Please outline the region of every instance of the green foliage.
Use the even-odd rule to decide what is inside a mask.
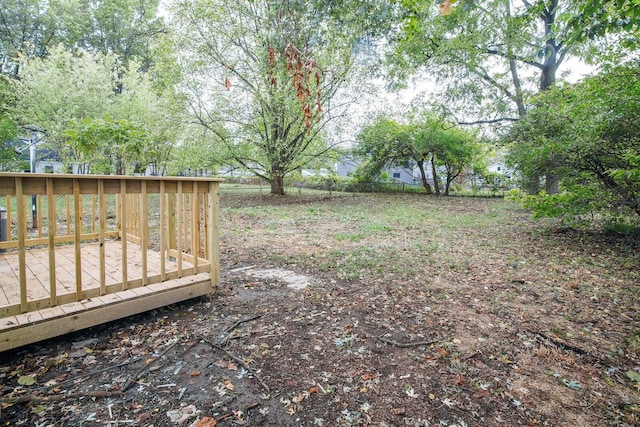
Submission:
[[[428,195],[432,193],[431,185],[428,180],[425,168],[430,164],[434,182],[435,192],[439,193],[436,168],[442,166],[445,171],[445,183],[444,194],[448,196],[450,187],[454,180],[465,168],[471,164],[480,152],[475,136],[471,132],[453,126],[429,112],[420,116],[410,117],[410,123],[402,124],[383,115],[376,118],[372,124],[364,128],[358,137],[358,144],[353,153],[366,160],[356,172],[355,179],[361,182],[369,182],[382,181],[383,168],[389,166],[412,167],[416,164],[421,172],[423,185]]]
[[[18,129],[16,123],[6,115],[0,115],[0,171],[7,171],[24,170],[24,163],[19,159],[11,141],[14,141],[17,136],[17,131]]]
[[[69,29],[65,45],[69,47],[76,47],[88,52],[117,55],[123,66],[127,66],[130,60],[135,58],[141,70],[148,70],[154,61],[153,41],[166,31],[163,19],[157,16],[159,0],[75,0],[76,5],[74,10],[65,18],[65,28]]]
[[[189,114],[216,142],[217,159],[231,167],[240,167],[270,182],[273,194],[284,194],[284,177],[325,155],[331,148],[324,136],[327,123],[343,113],[344,103],[337,110],[330,101],[344,84],[352,65],[351,43],[345,39],[330,16],[318,13],[313,4],[298,2],[275,3],[264,1],[249,2],[198,0],[189,0],[176,4],[176,41],[185,51],[182,73],[184,80],[181,86],[190,100]]]
[[[165,161],[178,132],[180,116],[175,112],[180,103],[173,103],[173,98],[157,91],[149,76],[138,72],[139,64],[133,61],[119,75],[115,73],[119,59],[113,55],[87,54],[77,56],[57,46],[45,60],[38,58],[22,62],[22,79],[11,81],[16,98],[15,114],[18,122],[37,124],[47,130],[49,144],[67,164],[83,163],[86,170],[125,172],[130,169],[127,162],[136,162],[142,165],[152,162],[158,164]],[[102,164],[95,169],[91,163],[95,161]]]
[[[61,32],[60,11],[64,4],[64,0],[53,0],[45,2],[37,0],[3,0],[1,13],[2,19],[2,25],[0,25],[0,73],[6,73],[14,76],[19,74],[19,67],[16,60],[20,55],[31,58],[46,56],[48,48],[58,42]]]
[[[525,114],[525,102],[530,95],[550,87],[556,79],[556,72],[572,45],[560,41],[567,25],[556,20],[557,15],[569,10],[564,2],[547,2],[515,3],[501,0],[456,2],[452,7],[452,15],[441,16],[437,3],[407,0],[399,3],[405,11],[399,33],[393,41],[394,54],[389,61],[395,77],[401,81],[412,75],[418,70],[431,76],[444,88],[438,95],[438,102],[453,116],[464,116],[481,123],[510,123]]]
[[[626,36],[621,39],[627,48],[638,49],[638,37],[640,29],[640,5],[637,0],[574,0],[575,13],[564,17],[570,24],[569,38],[582,41],[605,36],[612,33],[624,34]]]
[[[538,97],[527,116],[514,126],[509,136],[511,141],[509,160],[525,177],[534,176],[545,169],[561,177],[561,192],[556,195],[542,194],[526,198],[525,203],[539,216],[560,217],[569,222],[588,222],[598,219],[616,223],[627,220],[636,221],[640,215],[640,141],[637,130],[640,126],[640,64],[636,63],[615,69],[587,79],[578,84],[556,89]]]
[[[94,165],[90,170],[85,170],[86,173],[91,173],[127,175],[130,163],[141,158],[140,154],[146,144],[146,135],[144,130],[133,125],[128,121],[123,119],[114,121],[108,117],[104,119],[96,119],[86,118],[78,123],[70,122],[70,128],[66,130],[66,141],[68,145],[76,154],[76,158],[88,167]]]

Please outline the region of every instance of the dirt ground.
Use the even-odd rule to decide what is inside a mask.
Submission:
[[[640,325],[639,321],[640,247],[638,237],[560,229],[531,221],[527,213],[501,200],[428,198],[412,195],[380,195],[308,201],[294,198],[222,197],[222,284],[218,293],[34,345],[0,355],[1,426],[82,426],[104,425],[177,426],[640,426]]]

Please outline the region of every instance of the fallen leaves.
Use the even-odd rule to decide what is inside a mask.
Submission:
[[[364,381],[367,381],[372,380],[377,378],[377,375],[370,373],[366,373],[361,375],[361,379]]]
[[[28,386],[34,385],[36,383],[36,379],[34,376],[30,375],[23,375],[18,378],[18,381],[17,381],[19,385]]]
[[[489,390],[483,388],[479,388],[473,393],[472,397],[476,399],[480,399],[489,398],[491,397],[491,394]]]
[[[195,421],[188,427],[216,427],[217,425],[217,421],[213,418],[209,417],[206,417],[202,418]]]
[[[222,359],[219,359],[214,362],[214,365],[231,371],[237,371],[238,369],[237,365],[232,362],[229,362]]]
[[[167,411],[166,415],[172,423],[181,424],[185,422],[189,419],[196,416],[197,412],[195,405],[190,405],[176,409]]]

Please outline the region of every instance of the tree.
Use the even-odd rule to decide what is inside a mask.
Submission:
[[[249,2],[200,0],[187,0],[176,3],[174,25],[178,30],[178,44],[185,49],[182,63],[184,67],[182,88],[189,98],[189,112],[194,121],[204,127],[216,140],[225,156],[222,162],[231,166],[239,166],[270,182],[272,194],[284,194],[284,178],[290,173],[301,168],[309,161],[323,155],[333,147],[324,137],[326,126],[345,110],[343,100],[337,98],[338,90],[345,85],[352,63],[352,46],[350,41],[339,36],[340,32],[331,20],[316,12],[310,3],[289,1],[273,2],[262,0]]]
[[[431,158],[434,174],[437,169],[436,165],[442,165],[445,171],[444,194],[449,195],[450,187],[453,182],[462,172],[476,161],[480,152],[479,146],[474,134],[467,130],[456,127],[436,132],[431,132],[433,154]]]
[[[154,60],[153,41],[157,36],[165,32],[164,21],[157,16],[158,0],[5,0],[0,11],[0,71],[15,76],[20,75],[18,57],[32,58],[45,58],[53,47],[62,44],[67,50],[117,55],[121,59],[119,65],[126,66],[131,58],[137,58],[143,70],[147,70]]]
[[[142,151],[145,145],[147,136],[144,130],[133,125],[128,121],[123,119],[114,121],[109,118],[95,120],[88,117],[79,123],[71,122],[66,130],[66,144],[72,151],[76,159],[86,168],[81,172],[92,173],[125,175],[129,172],[131,164],[135,162],[140,163]]]
[[[509,0],[473,1],[461,1],[452,6],[450,15],[442,16],[434,4],[408,0],[402,2],[407,17],[400,33],[396,40],[393,61],[396,75],[403,76],[414,73],[416,69],[426,72],[444,84],[445,90],[439,102],[461,124],[490,124],[496,126],[501,123],[509,125],[526,115],[527,101],[533,94],[550,89],[557,81],[558,69],[576,46],[566,36],[570,25],[557,17],[572,13],[571,4],[554,0],[544,0],[513,2]],[[549,171],[542,171],[546,176],[545,186],[549,193],[557,190],[557,178]],[[538,177],[532,177],[531,190],[537,193]]]
[[[59,17],[64,2],[55,0],[48,1],[30,0],[4,0],[3,5],[0,9],[0,72],[15,76],[19,75],[19,68],[17,60],[18,56],[31,58],[43,57],[47,55],[48,47],[58,42],[60,33],[59,29],[60,25]]]
[[[637,174],[640,149],[640,140],[637,131],[640,125],[640,63],[636,62],[586,79],[581,83],[552,90],[537,98],[528,115],[514,126],[509,135],[510,161],[523,173],[535,173],[536,168],[551,168],[561,179],[561,191],[553,196],[545,193],[527,198],[527,202],[539,216],[560,217],[568,221],[577,222],[592,219],[596,213],[614,221],[625,219],[630,215],[640,216],[640,181]]]
[[[432,190],[424,172],[424,165],[426,153],[416,143],[416,131],[413,126],[399,123],[391,118],[381,115],[374,120],[372,124],[364,128],[357,138],[357,145],[354,149],[354,154],[360,158],[366,159],[358,169],[357,176],[360,180],[367,181],[375,180],[386,166],[397,166],[408,167],[418,163],[423,177],[422,182],[427,194],[431,194]]]
[[[0,73],[0,171],[9,171],[15,169],[18,163],[17,153],[15,151],[12,142],[16,140],[18,131],[18,126],[12,118],[8,106],[13,97],[11,92],[8,78]]]
[[[358,137],[358,144],[353,153],[366,159],[359,171],[359,176],[369,179],[378,175],[384,167],[391,165],[409,167],[417,165],[420,171],[422,184],[427,194],[441,194],[438,182],[438,167],[443,166],[445,170],[445,183],[444,194],[448,195],[452,182],[474,159],[478,152],[477,145],[474,135],[443,121],[429,112],[420,116],[412,118],[413,122],[401,124],[385,116],[378,116],[372,124],[364,128]],[[426,169],[430,165],[434,183],[433,190],[428,180]]]
[[[69,16],[65,23],[65,27],[68,31],[67,46],[94,53],[111,54],[116,55],[119,59],[119,63],[126,66],[131,59],[135,58],[141,71],[147,71],[154,61],[153,40],[166,32],[163,18],[157,16],[159,0],[75,0],[78,4],[72,16]]]
[[[34,123],[46,129],[50,143],[66,164],[83,163],[85,171],[90,171],[95,161],[103,165],[98,171],[107,171],[106,165],[112,165],[116,173],[126,173],[128,161],[135,161],[143,166],[151,162],[159,164],[165,161],[179,128],[178,116],[170,103],[171,99],[157,93],[149,76],[138,73],[139,65],[132,60],[119,78],[114,72],[118,58],[113,55],[91,54],[74,55],[60,47],[51,50],[49,57],[42,59],[38,58],[24,61],[21,79],[12,81],[12,86],[16,96],[16,120],[21,123]]]

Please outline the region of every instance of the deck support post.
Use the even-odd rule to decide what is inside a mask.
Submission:
[[[206,237],[208,249],[210,268],[211,285],[216,289],[218,288],[220,272],[220,265],[219,240],[220,236],[219,229],[219,215],[217,214],[219,211],[219,182],[209,182],[208,205],[208,209],[207,220],[208,224],[207,228],[208,232]]]

